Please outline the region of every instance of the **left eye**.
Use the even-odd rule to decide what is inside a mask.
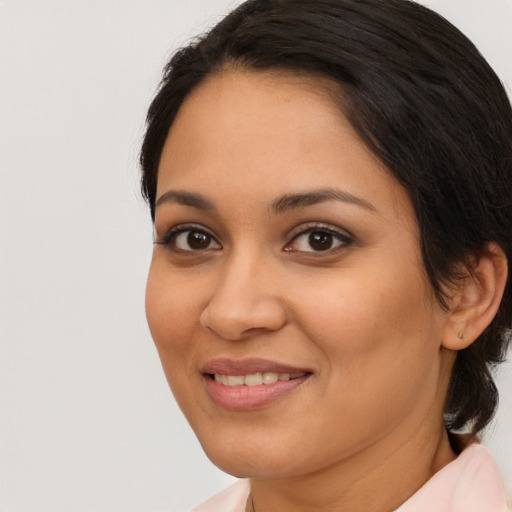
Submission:
[[[298,234],[286,248],[285,246],[285,251],[312,252],[322,252],[334,250],[344,245],[350,244],[353,241],[348,237],[340,233],[338,233],[325,229],[315,229]]]
[[[172,233],[170,239],[165,243],[170,245],[175,249],[183,251],[201,251],[209,249],[220,249],[221,247],[214,237],[207,232],[195,229],[185,229]]]

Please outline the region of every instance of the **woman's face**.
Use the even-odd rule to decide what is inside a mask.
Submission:
[[[166,141],[159,168],[155,230],[156,243],[147,286],[147,318],[172,391],[209,457],[222,469],[238,476],[279,476],[307,474],[379,448],[382,455],[412,437],[434,414],[440,425],[447,372],[440,347],[448,316],[436,302],[421,265],[418,226],[408,194],[364,145],[317,80],[273,73],[237,70],[210,77],[189,96],[181,108]]]

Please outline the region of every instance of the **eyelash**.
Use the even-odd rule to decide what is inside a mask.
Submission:
[[[182,224],[184,225],[179,225],[172,228],[161,238],[155,242],[155,244],[167,246],[172,250],[178,252],[203,252],[208,249],[180,249],[175,246],[178,236],[185,233],[195,233],[204,235],[210,239],[210,242],[215,241],[221,249],[221,246],[214,236],[206,230],[200,226],[191,224]],[[218,248],[213,249],[218,251]]]
[[[317,233],[320,234],[327,234],[339,242],[339,245],[333,248],[329,247],[323,250],[297,251],[302,253],[306,252],[317,257],[334,254],[351,245],[354,241],[353,237],[347,233],[341,231],[337,228],[332,227],[332,226],[320,223],[308,223],[308,224],[300,226],[299,231],[294,235],[292,235],[292,239],[283,250],[286,252],[295,252],[287,248],[301,237]]]
[[[296,233],[291,235],[291,240],[283,248],[284,252],[310,253],[316,257],[333,254],[351,245],[354,241],[352,236],[328,225],[320,223],[309,223],[299,227],[296,231]],[[201,253],[207,251],[223,249],[221,245],[212,234],[200,226],[191,224],[185,225],[186,224],[173,227],[161,238],[154,243],[156,244],[166,246],[175,252],[186,253]],[[289,247],[298,241],[300,237],[309,236],[316,233],[329,236],[340,244],[335,247],[317,250],[294,250]],[[201,249],[181,249],[175,246],[178,236],[186,233],[203,235],[208,238],[208,247]],[[209,247],[212,243],[216,244],[218,247]]]

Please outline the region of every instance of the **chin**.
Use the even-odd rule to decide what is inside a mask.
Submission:
[[[249,478],[262,477],[273,478],[286,476],[290,476],[295,473],[290,465],[292,457],[281,451],[277,450],[269,443],[262,447],[258,444],[249,442],[245,440],[238,443],[228,440],[213,442],[211,447],[209,443],[201,443],[206,454],[213,464],[223,471],[237,478]]]

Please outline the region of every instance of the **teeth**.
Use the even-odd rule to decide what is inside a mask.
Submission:
[[[271,384],[277,382],[279,379],[279,375],[278,373],[270,372],[265,372],[263,375],[263,383],[266,384]]]
[[[216,374],[214,375],[215,381],[216,381],[225,385],[227,385],[227,376],[223,374]]]
[[[245,380],[244,376],[236,376],[228,375],[227,378],[227,385],[230,386],[240,386],[244,384],[244,380]]]
[[[244,384],[248,386],[252,386],[261,385],[264,381],[263,374],[258,372],[254,374],[246,375],[244,380]]]
[[[234,376],[234,375],[214,374],[214,380],[222,384],[233,387],[245,385],[248,386],[255,386],[263,384],[266,385],[275,383],[279,381],[286,381],[304,376],[306,373],[288,373],[266,372],[263,373],[259,372],[254,374]]]

